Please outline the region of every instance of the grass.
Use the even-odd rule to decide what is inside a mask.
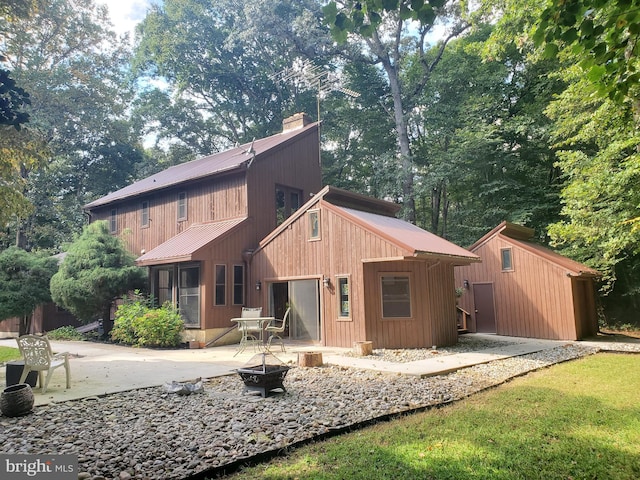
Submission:
[[[448,406],[405,417],[295,450],[289,456],[243,470],[227,477],[234,480],[251,479],[277,480],[338,479],[439,479],[542,479],[597,479],[628,480],[640,478],[640,355],[599,354],[542,370]]]
[[[10,361],[19,359],[21,356],[18,348],[0,346],[0,364]]]

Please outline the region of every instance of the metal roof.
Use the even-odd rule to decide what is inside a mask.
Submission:
[[[434,234],[420,228],[406,221],[396,218],[343,207],[334,207],[357,219],[360,224],[386,238],[402,248],[406,249],[414,256],[428,256],[451,257],[457,259],[464,259],[466,263],[479,261],[479,257],[465,249],[454,244]]]
[[[259,161],[260,155],[281,146],[295,137],[317,129],[317,123],[313,123],[304,127],[287,131],[265,138],[256,140],[231,149],[192,161],[170,167],[164,170],[93,201],[85,205],[84,209],[90,209],[135,196],[146,194],[154,191],[178,185],[182,183],[243,168],[247,168],[251,161]]]
[[[219,238],[236,227],[246,220],[246,217],[230,220],[192,225],[184,231],[173,237],[137,258],[136,265],[143,266],[188,261],[192,260],[195,253],[202,248],[206,246],[211,242]]]

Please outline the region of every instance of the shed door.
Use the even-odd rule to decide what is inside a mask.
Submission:
[[[494,304],[493,285],[490,283],[473,283],[473,290],[475,309],[475,313],[476,333],[496,333],[495,308]]]

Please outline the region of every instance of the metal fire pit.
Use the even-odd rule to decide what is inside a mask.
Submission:
[[[287,391],[282,383],[290,367],[285,365],[273,355],[269,353],[263,353],[254,355],[244,367],[236,370],[241,377],[245,385],[244,392],[259,392],[263,398],[268,396],[272,390],[281,389],[283,393]]]

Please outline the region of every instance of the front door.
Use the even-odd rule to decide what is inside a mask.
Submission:
[[[473,290],[475,309],[475,313],[476,333],[496,333],[496,327],[495,310],[493,290],[493,284],[489,283],[474,283],[472,286]]]

